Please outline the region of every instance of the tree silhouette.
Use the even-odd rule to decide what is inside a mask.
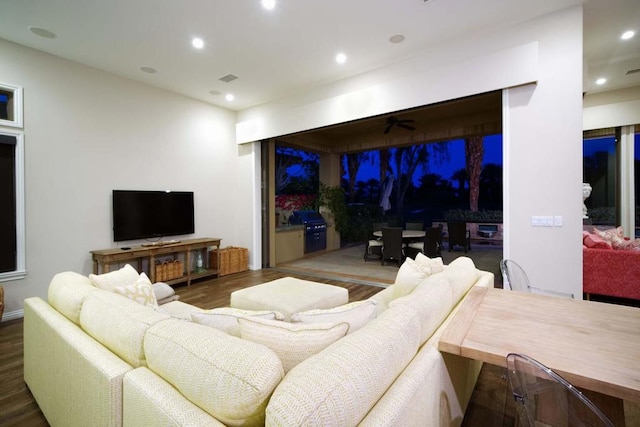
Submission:
[[[478,211],[480,180],[480,176],[482,169],[482,163],[484,152],[483,137],[479,136],[476,136],[465,139],[465,152],[466,168],[469,181],[469,201],[470,209],[473,213]]]
[[[356,194],[355,189],[357,174],[359,170],[361,165],[364,161],[368,160],[370,156],[369,152],[361,152],[357,153],[351,153],[345,154],[348,176],[348,189],[347,193],[349,202],[354,202]]]

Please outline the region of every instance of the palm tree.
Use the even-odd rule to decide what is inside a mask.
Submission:
[[[355,200],[355,189],[357,174],[360,167],[363,162],[369,159],[369,152],[361,152],[359,153],[351,153],[345,154],[346,162],[348,170],[348,189],[349,201],[352,202]]]
[[[482,169],[482,163],[484,152],[483,137],[479,136],[476,136],[465,139],[465,148],[466,168],[469,179],[469,197],[470,209],[473,213],[478,211],[480,180],[480,176]]]

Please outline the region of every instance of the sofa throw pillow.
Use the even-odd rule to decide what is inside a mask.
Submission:
[[[418,265],[424,268],[429,268],[431,274],[438,273],[444,270],[444,265],[443,261],[441,257],[430,258],[422,253],[417,253],[415,260]]]
[[[129,285],[135,282],[140,276],[136,270],[131,265],[127,264],[118,270],[111,272],[98,275],[90,274],[89,277],[94,286],[104,290],[113,291],[114,288]]]
[[[329,309],[316,309],[294,314],[290,319],[292,323],[305,323],[309,324],[316,323],[330,323],[345,322],[349,324],[348,334],[352,333],[365,325],[377,316],[377,301],[368,299],[370,300],[357,301],[337,307]]]
[[[191,320],[196,323],[215,328],[233,336],[240,337],[240,331],[238,322],[238,318],[245,317],[255,317],[272,320],[276,320],[280,321],[284,320],[284,315],[277,311],[259,311],[247,310],[229,307],[223,307],[204,311],[191,313]]]
[[[615,236],[617,237],[612,238],[611,242],[611,246],[616,250],[627,250],[640,251],[640,239],[636,239],[632,240],[619,237]]]
[[[163,282],[157,282],[152,285],[155,296],[158,301],[167,299],[173,297],[175,294],[175,290],[169,285]]]
[[[624,238],[624,234],[622,226],[614,228],[605,230],[600,230],[594,226],[593,233],[597,235],[606,241],[610,243],[616,238]]]
[[[264,345],[276,353],[282,362],[285,374],[298,364],[321,351],[347,334],[349,327],[348,323],[316,323],[312,324],[298,323],[290,323],[252,317],[240,317],[238,321],[240,328],[240,338]]]
[[[597,234],[593,234],[587,233],[583,240],[583,245],[589,248],[604,249],[612,249],[612,245]]]
[[[145,306],[157,307],[158,305],[151,282],[144,272],[139,275],[138,280],[131,284],[126,286],[120,286],[113,289],[113,292],[124,296]]]
[[[429,267],[420,267],[417,262],[410,258],[407,258],[402,264],[399,270],[394,283],[394,298],[398,298],[407,295],[413,291],[424,278],[431,274],[431,271]]]

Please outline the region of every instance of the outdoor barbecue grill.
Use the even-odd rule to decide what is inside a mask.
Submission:
[[[327,223],[319,212],[312,210],[306,210],[304,211],[294,211],[290,223],[302,224],[305,230],[304,253],[309,253],[324,250],[326,249],[326,245]]]

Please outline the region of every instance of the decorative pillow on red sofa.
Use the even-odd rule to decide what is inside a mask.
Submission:
[[[632,240],[624,238],[619,238],[617,237],[612,240],[611,244],[613,249],[622,250],[640,251],[640,239],[636,239]]]
[[[589,234],[584,237],[583,243],[586,247],[590,248],[605,249],[613,249],[611,244],[596,234]]]
[[[616,237],[623,238],[624,234],[622,226],[617,226],[619,227],[605,230],[600,230],[594,227],[592,233],[597,235],[606,241],[612,244],[612,240],[616,238]]]
[[[604,230],[599,230],[594,227],[591,239],[598,237],[602,240],[610,245],[614,249],[619,250],[640,251],[640,239],[632,239],[624,237],[623,227],[619,226],[616,228]],[[590,246],[589,238],[583,231],[583,245],[590,248],[592,247],[597,248],[606,248],[597,242],[597,246]]]

